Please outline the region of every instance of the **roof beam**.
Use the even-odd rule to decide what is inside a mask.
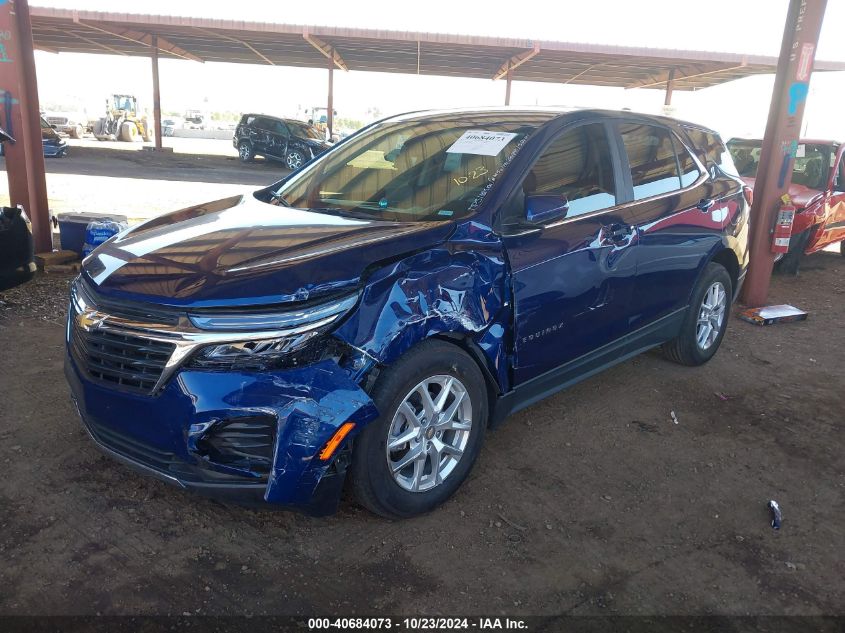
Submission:
[[[743,69],[748,65],[745,59],[741,64],[732,66],[725,66],[715,69],[711,67],[707,71],[696,72],[689,74],[679,73],[677,67],[660,74],[656,80],[642,80],[626,86],[626,89],[651,88],[665,86],[671,75],[674,82],[695,78],[702,77],[735,70]]]
[[[75,31],[68,30],[67,32],[74,37],[90,44],[95,47],[103,49],[119,55],[128,56],[128,53],[98,42],[94,40],[88,38],[82,35]]]
[[[153,37],[151,34],[127,29],[112,29],[83,22],[76,18],[74,21],[78,24],[92,30],[98,31],[112,35],[137,43],[153,46]],[[179,47],[162,37],[157,36],[157,49],[162,52],[167,53],[188,60],[200,62],[205,62],[202,58],[192,54]]]
[[[58,54],[58,52],[55,48],[48,47],[42,44],[34,44],[33,46],[35,49],[50,53],[57,54]]]
[[[539,44],[534,44],[533,48],[515,55],[503,63],[492,77],[493,80],[497,80],[507,75],[508,71],[511,71],[530,60],[540,52],[540,48]]]
[[[237,43],[243,46],[252,52],[261,60],[270,65],[274,66],[277,64],[247,42],[229,35],[209,30],[203,28],[195,27],[195,30],[197,30],[211,36],[216,37]]]
[[[304,39],[327,58],[331,59],[338,68],[345,71],[349,70],[345,62],[333,46],[314,36],[309,34],[307,30],[304,30],[302,34]]]

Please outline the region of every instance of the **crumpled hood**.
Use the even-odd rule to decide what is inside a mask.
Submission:
[[[818,190],[809,188],[803,185],[792,183],[789,184],[788,193],[797,210],[802,210],[823,196],[823,192]],[[756,179],[752,177],[743,177],[742,179],[753,191]]]
[[[171,306],[210,307],[276,304],[316,299],[321,296],[355,289],[367,266],[443,242],[453,230],[452,222],[400,223],[354,219],[267,204],[245,194],[189,208],[158,217],[112,239],[96,250],[83,263],[83,273],[100,295]]]

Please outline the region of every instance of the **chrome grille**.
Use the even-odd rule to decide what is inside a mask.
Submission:
[[[108,384],[114,387],[147,394],[152,394],[175,347],[174,344],[148,340],[131,334],[95,328],[88,331],[83,330],[74,318],[71,333],[71,347],[74,358],[81,369],[93,380]]]
[[[69,315],[68,340],[70,352],[79,369],[90,379],[117,389],[151,395],[162,381],[162,377],[178,345],[162,337],[148,336],[142,326],[151,322],[135,318],[127,319],[125,315],[115,313],[111,306],[105,306],[109,312],[101,311],[78,279],[72,286]]]

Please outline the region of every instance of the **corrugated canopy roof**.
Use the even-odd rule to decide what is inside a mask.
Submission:
[[[376,30],[223,20],[203,18],[69,10],[32,6],[31,11],[35,48],[48,51],[148,56],[153,36],[157,36],[160,56],[205,61],[325,68],[331,55],[338,69],[497,79],[503,78],[510,64],[514,80],[622,87],[626,88],[663,87],[672,71],[674,90],[696,90],[754,74],[776,72],[777,57],[681,50],[627,47],[433,33]],[[816,61],[815,70],[845,70],[845,62]]]

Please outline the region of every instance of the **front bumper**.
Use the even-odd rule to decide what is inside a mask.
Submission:
[[[53,157],[65,155],[67,151],[68,145],[66,141],[60,141],[55,143],[43,143],[43,153],[45,157]]]
[[[306,367],[262,373],[179,369],[157,395],[150,396],[121,391],[88,379],[68,353],[65,363],[65,372],[73,398],[88,434],[107,454],[141,472],[177,486],[221,498],[247,503],[259,501],[296,508],[314,515],[329,514],[336,509],[345,473],[344,448],[337,452],[333,461],[320,461],[316,455],[345,421],[357,423],[347,442],[378,414],[371,400],[333,360],[325,360]],[[271,468],[265,469],[250,468],[249,463],[224,463],[203,448],[215,433],[233,421],[262,420],[273,429]]]

